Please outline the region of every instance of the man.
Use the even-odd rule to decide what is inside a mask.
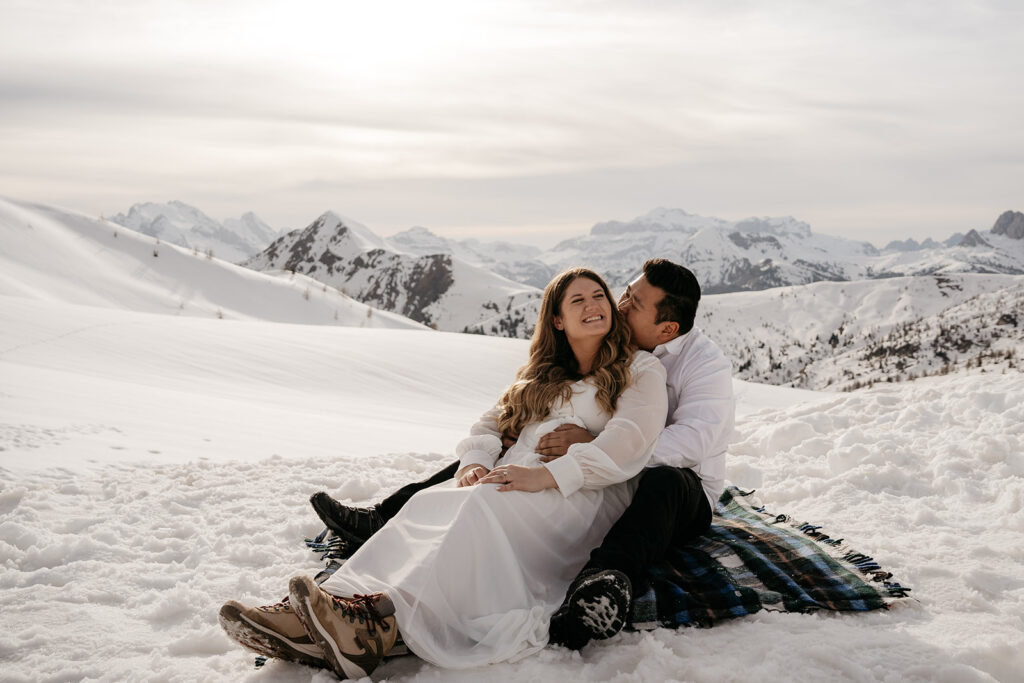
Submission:
[[[668,549],[703,534],[710,525],[712,510],[724,486],[725,452],[735,417],[730,364],[719,348],[692,325],[700,298],[699,284],[691,271],[662,258],[646,261],[642,273],[628,285],[618,305],[632,329],[635,344],[659,357],[666,370],[669,405],[667,424],[656,443],[649,465],[640,476],[632,502],[572,583],[564,601],[552,617],[549,641],[578,650],[592,639],[609,638],[624,627],[632,597],[647,590],[646,568],[664,557]],[[403,487],[377,505],[366,509],[344,506],[322,491],[310,497],[314,509],[328,527],[352,544],[359,544],[378,530],[418,491],[457,476],[461,485],[474,483],[484,473],[468,471],[480,465],[470,465],[460,471],[456,463],[426,480]],[[537,449],[547,463],[565,455],[573,444],[592,441],[595,437],[579,426],[564,425],[541,438]]]

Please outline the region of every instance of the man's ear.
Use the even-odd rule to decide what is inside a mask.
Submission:
[[[662,340],[667,341],[673,339],[678,335],[680,327],[678,323],[674,321],[666,321],[661,324],[661,329],[659,335]]]
[[[553,316],[553,325],[555,329],[560,330],[564,330],[564,325],[561,316]]]

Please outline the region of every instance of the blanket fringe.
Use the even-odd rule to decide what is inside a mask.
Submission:
[[[846,547],[843,538],[834,539],[820,530],[824,527],[806,522],[795,522],[791,516],[785,514],[773,515],[767,511],[765,504],[756,505],[752,503],[751,508],[771,524],[785,523],[792,527],[813,538],[824,546],[824,550],[833,558],[854,568],[874,582],[881,583],[889,602],[898,598],[905,598],[912,589],[890,580],[893,576],[891,572],[886,571],[871,557]],[[737,489],[738,495],[746,497],[754,494],[756,490],[744,491]]]

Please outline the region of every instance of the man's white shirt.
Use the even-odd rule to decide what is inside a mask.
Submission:
[[[725,462],[728,443],[734,428],[735,403],[733,394],[731,364],[718,347],[696,327],[689,332],[653,349],[653,354],[662,362],[667,374],[668,412],[666,424],[655,445],[648,467],[667,466],[692,469],[700,478],[704,491],[713,510],[724,487]]]

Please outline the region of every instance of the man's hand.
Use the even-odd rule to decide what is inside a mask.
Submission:
[[[484,466],[477,464],[471,464],[459,470],[456,474],[457,487],[462,487],[474,485],[481,479],[488,474],[489,470]]]
[[[595,436],[585,429],[573,424],[563,424],[540,438],[536,452],[542,455],[541,462],[549,462],[560,456],[565,455],[569,446],[575,443],[588,443],[594,440]]]
[[[528,467],[517,465],[503,465],[496,468],[478,481],[479,484],[499,484],[498,491],[519,491],[534,492],[557,487],[557,483],[548,469],[543,467]]]
[[[501,437],[502,447],[499,457],[503,457],[511,447],[516,444],[517,441],[518,440],[504,435]]]

